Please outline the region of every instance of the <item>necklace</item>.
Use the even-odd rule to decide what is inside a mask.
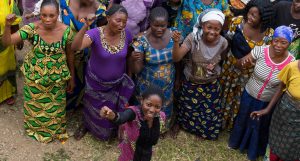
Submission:
[[[120,35],[120,41],[118,45],[110,45],[105,38],[104,33],[104,27],[100,27],[99,29],[98,27],[100,35],[101,43],[104,49],[111,54],[116,54],[121,51],[124,47],[125,43],[125,31],[122,31]]]

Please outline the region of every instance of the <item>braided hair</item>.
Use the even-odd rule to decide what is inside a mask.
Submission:
[[[165,8],[161,7],[155,7],[155,8],[151,10],[149,18],[150,22],[153,22],[156,18],[161,17],[159,18],[164,18],[167,22],[169,17],[168,13]]]
[[[40,6],[41,9],[46,6],[50,5],[54,6],[57,10],[58,13],[59,11],[59,5],[57,1],[55,0],[43,0],[42,4],[41,2],[41,8]]]
[[[247,15],[249,11],[252,7],[257,7],[259,11],[259,13],[261,20],[261,32],[263,32],[268,28],[272,28],[274,21],[274,11],[272,5],[272,3],[267,0],[253,0],[249,1],[243,11],[243,16],[246,21],[247,21]]]

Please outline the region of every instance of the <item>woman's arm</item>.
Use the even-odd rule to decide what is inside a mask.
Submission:
[[[71,74],[71,78],[68,83],[67,91],[68,93],[72,93],[75,87],[75,74],[74,59],[74,52],[75,51],[71,50],[71,44],[68,44],[67,47],[66,51],[67,59],[67,64]]]
[[[16,19],[16,15],[14,14],[9,14],[6,18],[6,22],[3,35],[2,36],[2,44],[5,48],[6,47],[10,45],[15,45],[21,42],[22,40],[19,34],[19,32],[18,32],[11,34],[12,30],[11,32],[11,26]]]
[[[143,54],[139,52],[132,51],[130,58],[129,58],[130,60],[131,72],[135,74],[139,73],[143,68],[144,66],[143,58]]]
[[[267,107],[264,109],[259,111],[255,111],[250,114],[250,117],[254,119],[256,118],[259,119],[260,117],[269,113],[278,101],[282,95],[283,93],[283,89],[285,89],[286,85],[282,82],[280,82],[278,89],[273,96]]]
[[[252,57],[252,53],[249,53],[249,54],[245,56],[237,61],[236,66],[239,68],[247,68],[251,67],[255,65],[255,60],[253,56]]]
[[[187,53],[189,51],[188,48],[187,49],[184,45],[184,43],[180,48],[179,43],[181,35],[180,32],[176,31],[174,31],[172,37],[174,42],[173,49],[173,61],[176,62],[180,61]]]
[[[90,25],[95,21],[96,17],[96,15],[94,14],[89,14],[86,19],[86,22],[79,32],[75,35],[71,48],[73,51],[77,51],[82,50],[86,48],[91,46],[92,42],[92,40],[86,36],[84,36]]]
[[[126,122],[132,121],[134,120],[136,116],[133,110],[132,109],[128,109],[123,112],[116,113],[111,110],[111,109],[106,106],[105,106],[101,108],[100,112],[100,116],[104,118],[114,122],[115,124],[120,125]]]
[[[86,48],[91,46],[92,42],[92,40],[86,36],[85,35],[86,31],[87,31],[89,26],[86,23],[76,35],[75,35],[71,48],[73,51],[77,51],[82,50]]]

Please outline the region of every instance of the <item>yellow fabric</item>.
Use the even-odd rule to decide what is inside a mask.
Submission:
[[[14,52],[14,46],[9,46],[4,49],[4,50],[0,52],[0,78],[2,77],[5,79],[8,72],[15,71],[16,69],[16,62]],[[2,34],[3,34],[5,25],[6,16],[9,14],[13,13],[14,5],[14,0],[0,0],[0,38]],[[12,97],[16,90],[16,86],[15,88],[8,80],[4,80],[1,82],[0,80],[1,85],[0,86],[0,102],[2,102],[11,97]],[[20,23],[21,19],[19,16],[12,25],[16,25]]]
[[[300,83],[299,85],[300,79],[300,71],[298,67],[298,61],[292,62],[289,64],[279,73],[278,78],[280,80],[285,84],[286,84],[286,89],[291,95],[293,97],[298,100],[300,100]]]

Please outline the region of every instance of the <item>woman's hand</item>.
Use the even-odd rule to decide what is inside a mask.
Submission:
[[[90,26],[96,19],[96,15],[94,14],[88,14],[86,18],[84,19],[79,20],[82,22],[83,22],[88,26]]]
[[[260,120],[258,119],[264,115],[268,114],[270,112],[268,110],[264,109],[263,110],[257,111],[252,112],[250,115],[250,117],[253,119],[255,119]]]
[[[142,61],[144,57],[142,53],[133,51],[131,55],[131,60],[134,61]]]
[[[181,32],[177,31],[173,31],[172,38],[174,42],[179,42],[181,37]]]
[[[111,109],[106,106],[103,106],[100,111],[100,116],[109,120],[114,120],[116,116],[116,115]]]
[[[72,77],[68,82],[67,87],[67,91],[66,89],[67,93],[72,94],[76,85],[75,86],[75,81]]]
[[[6,26],[11,26],[17,18],[15,14],[9,14],[8,16],[7,14],[6,21]]]
[[[209,64],[205,67],[210,71],[213,71],[215,67],[216,64],[215,63],[213,64]]]

